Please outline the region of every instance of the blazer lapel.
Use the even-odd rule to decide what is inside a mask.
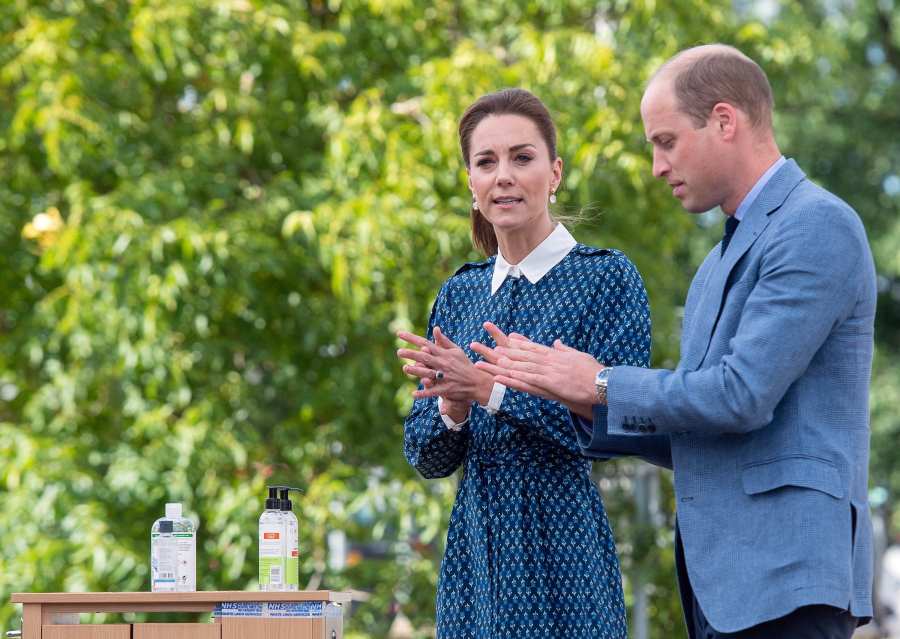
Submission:
[[[780,208],[789,194],[806,176],[793,160],[788,160],[771,178],[746,213],[732,238],[724,257],[712,267],[697,305],[686,343],[688,347],[682,356],[682,367],[688,370],[695,370],[700,367],[706,354],[724,302],[725,286],[732,269],[763,232],[771,219],[771,214]]]

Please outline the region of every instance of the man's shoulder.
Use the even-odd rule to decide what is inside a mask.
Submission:
[[[808,220],[820,223],[828,222],[857,227],[862,231],[862,225],[859,216],[852,206],[837,195],[814,182],[807,177],[801,181],[788,197],[782,206],[789,215],[785,216],[785,222],[795,222],[799,219]]]

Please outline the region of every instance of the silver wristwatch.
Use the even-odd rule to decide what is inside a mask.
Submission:
[[[607,396],[608,380],[612,367],[605,367],[595,375],[595,384],[597,393],[598,403],[603,405],[607,405]]]

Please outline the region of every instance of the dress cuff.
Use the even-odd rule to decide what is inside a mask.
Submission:
[[[487,405],[478,405],[482,408],[491,416],[495,415],[500,409],[503,400],[505,396],[507,386],[495,382],[492,389]]]
[[[470,410],[465,419],[461,422],[457,423],[449,416],[443,413],[440,413],[440,417],[447,428],[454,431],[460,431],[468,423],[469,419]],[[438,410],[441,410],[443,403],[443,398],[438,395]]]
[[[592,421],[574,413],[571,413],[572,418],[575,426],[583,432],[589,436],[592,435],[594,429],[594,425]]]

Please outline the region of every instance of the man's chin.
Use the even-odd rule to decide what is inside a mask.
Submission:
[[[692,201],[686,200],[682,200],[681,203],[684,210],[690,213],[695,214],[701,214],[706,212],[715,206],[710,206]]]

